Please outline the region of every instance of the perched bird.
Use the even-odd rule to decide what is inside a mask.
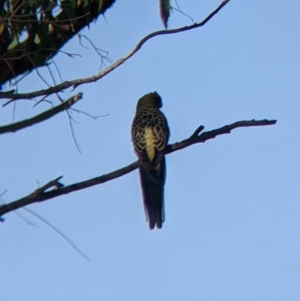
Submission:
[[[165,161],[164,150],[167,146],[170,133],[166,119],[162,112],[159,110],[162,106],[162,100],[156,91],[145,95],[138,100],[135,117],[134,118],[131,129],[131,133],[134,149],[139,161],[139,170],[141,186],[142,190],[144,207],[148,223],[151,230],[155,227],[159,229],[161,228],[164,221],[164,187],[166,175],[166,165]]]

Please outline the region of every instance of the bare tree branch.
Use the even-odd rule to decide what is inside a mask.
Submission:
[[[236,122],[232,124],[224,126],[224,127],[214,130],[207,132],[203,132],[200,136],[199,133],[205,128],[202,126],[198,127],[193,134],[189,138],[178,143],[172,144],[167,147],[165,152],[166,154],[183,149],[193,144],[206,142],[208,140],[213,139],[217,136],[231,133],[231,130],[241,127],[246,127],[261,126],[272,125],[276,124],[276,120],[269,120],[263,119],[265,120],[261,120],[255,121],[257,120],[242,121]]]
[[[59,196],[83,189],[100,184],[104,183],[122,176],[138,168],[138,161],[137,161],[129,165],[120,169],[104,175],[81,182],[65,186],[59,181],[62,177],[60,177],[51,181],[42,187],[36,190],[29,195],[5,205],[0,206],[0,217],[12,211],[33,203],[45,201]],[[215,130],[199,133],[205,128],[202,126],[198,127],[195,131],[189,138],[171,145],[168,145],[164,153],[168,154],[180,150],[194,144],[203,143],[220,135],[229,134],[234,129],[243,127],[264,126],[276,124],[276,120],[252,120],[248,121],[240,121],[220,128]]]
[[[66,81],[58,85],[45,89],[27,93],[14,94],[12,93],[0,93],[0,99],[4,98],[12,100],[25,99],[32,98],[45,95],[50,95],[71,87],[75,88],[80,85],[97,81],[108,74],[121,65],[131,57],[137,52],[138,52],[145,43],[152,38],[161,35],[172,34],[186,31],[194,29],[203,26],[215,15],[228,3],[231,1],[229,0],[224,0],[220,5],[201,22],[189,26],[185,26],[180,28],[168,30],[162,30],[154,32],[146,36],[141,40],[138,43],[129,53],[122,58],[117,61],[109,67],[103,71],[95,75],[89,77]]]
[[[18,122],[3,126],[0,127],[0,134],[11,132],[15,132],[43,121],[54,116],[55,115],[69,108],[82,98],[83,93],[78,93],[77,95],[73,96],[66,101],[59,105],[31,118],[23,120]]]

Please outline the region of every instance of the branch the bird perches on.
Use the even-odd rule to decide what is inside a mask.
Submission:
[[[10,212],[36,202],[42,202],[50,199],[93,186],[104,183],[122,176],[138,168],[138,160],[132,164],[107,174],[87,180],[65,186],[60,181],[62,176],[55,179],[49,182],[42,187],[38,189],[26,196],[10,203],[0,206],[0,217]],[[198,143],[203,143],[220,135],[230,134],[232,130],[243,127],[266,126],[276,124],[276,120],[265,120],[257,120],[239,121],[222,127],[217,129],[205,132],[202,132],[204,128],[203,126],[199,126],[189,138],[173,144],[168,145],[165,150],[166,155]]]

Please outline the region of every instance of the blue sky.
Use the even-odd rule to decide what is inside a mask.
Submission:
[[[278,119],[276,126],[236,129],[231,133],[167,156],[167,180],[165,189],[166,221],[162,230],[149,231],[145,220],[137,171],[105,184],[27,207],[60,229],[91,261],[85,260],[48,226],[22,209],[17,212],[36,226],[31,226],[13,212],[5,215],[5,222],[0,225],[1,245],[0,301],[81,300],[206,300],[219,301],[300,300],[300,159],[299,117],[300,113],[299,1],[232,1],[204,27],[187,32],[157,37],[147,42],[135,56],[100,81],[79,87],[74,91],[66,90],[62,96],[66,99],[78,92],[84,92],[83,98],[74,108],[95,115],[108,115],[95,121],[81,114],[72,114],[78,123],[74,125],[75,136],[82,153],[78,153],[72,138],[67,114],[63,113],[34,127],[0,137],[1,191],[8,190],[0,199],[7,203],[30,193],[36,188],[61,175],[65,185],[101,175],[122,167],[136,160],[130,140],[130,128],[138,98],[155,90],[161,95],[171,131],[170,144],[185,139],[201,124],[210,130],[241,120],[258,119]],[[162,29],[157,1],[132,0],[130,4],[120,1],[91,27],[83,31],[99,48],[109,51],[109,56],[114,62],[129,52],[141,38],[151,32]],[[60,53],[55,59],[65,81],[94,74],[100,70],[100,60],[87,41],[83,49],[75,38],[62,50],[82,55],[72,59]],[[217,6],[219,1],[179,1],[180,8],[196,21],[202,20]],[[27,118],[49,108],[46,102],[32,109],[33,102],[20,100],[16,105],[15,120]],[[33,73],[19,83],[19,92],[31,91],[46,87],[37,75]],[[191,24],[189,19],[174,11],[168,25],[173,28]],[[12,121],[12,105],[0,109],[1,125]],[[48,71],[41,69],[40,73],[51,83]],[[50,97],[54,104],[58,101]]]

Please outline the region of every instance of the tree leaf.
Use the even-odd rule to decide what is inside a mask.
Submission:
[[[167,28],[167,24],[170,14],[171,6],[170,4],[170,0],[159,0],[160,2],[160,14],[163,24],[165,28],[166,30]]]

